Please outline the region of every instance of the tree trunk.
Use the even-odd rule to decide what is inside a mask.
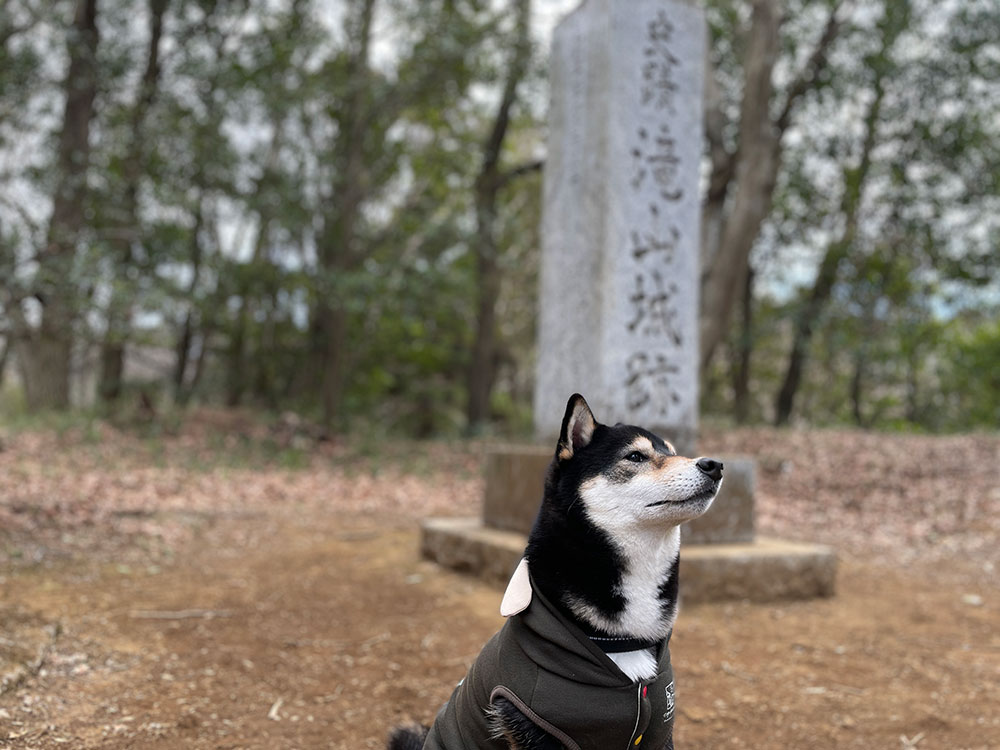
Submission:
[[[138,239],[139,229],[138,204],[138,191],[144,163],[143,152],[143,129],[149,111],[155,101],[160,70],[159,57],[164,17],[170,0],[149,0],[150,34],[146,63],[137,100],[132,112],[130,127],[130,140],[124,164],[124,189],[121,230],[113,244],[113,255],[118,261],[120,271],[125,271],[131,266],[133,258],[132,243]],[[113,284],[111,298],[107,311],[107,328],[102,345],[98,394],[104,402],[115,402],[121,394],[124,366],[125,344],[130,332],[130,308],[133,291],[123,285]]]
[[[851,381],[850,394],[852,411],[852,415],[857,426],[862,428],[866,427],[862,404],[863,404],[864,381],[865,371],[867,364],[867,358],[863,349],[856,352],[854,359],[854,370]]]
[[[500,161],[503,144],[509,127],[511,111],[516,99],[517,89],[527,70],[531,52],[530,39],[531,0],[517,0],[516,39],[508,67],[503,94],[489,134],[484,144],[480,172],[475,185],[477,230],[475,247],[477,299],[475,329],[471,360],[467,374],[467,429],[472,433],[480,431],[489,418],[491,397],[498,367],[496,311],[501,285],[499,253],[496,231],[498,193],[505,180],[500,171]]]
[[[246,358],[247,343],[252,310],[251,300],[252,286],[244,275],[240,280],[236,290],[240,300],[240,308],[237,314],[229,349],[226,402],[228,407],[235,407],[241,404],[250,379]],[[253,252],[250,261],[251,273],[267,259],[266,254],[271,226],[273,209],[264,200],[263,207],[258,209],[258,223]],[[280,118],[275,125],[268,152],[261,175],[255,183],[254,194],[259,195],[270,178],[279,165],[279,156],[284,123]]]
[[[245,294],[241,300],[241,305],[237,315],[236,327],[230,339],[226,383],[226,395],[225,402],[227,407],[234,408],[241,405],[247,382],[244,364],[244,358],[246,342],[249,312],[249,302]]]
[[[69,312],[65,307],[52,305],[47,311],[48,315],[29,340],[22,342],[18,358],[28,411],[35,412],[48,409],[65,410],[70,406],[70,386],[72,342],[69,332],[57,329],[52,323],[55,318],[69,319]]]
[[[201,381],[204,372],[212,330],[208,325],[202,327],[200,334],[201,343],[195,363],[193,375],[187,388],[185,398],[185,404],[191,398],[196,391]]]
[[[65,103],[61,129],[58,141],[57,176],[46,246],[38,255],[39,267],[35,281],[34,296],[41,305],[38,326],[19,335],[18,360],[22,369],[28,408],[33,411],[49,408],[64,409],[69,406],[73,329],[79,312],[73,280],[74,255],[85,223],[86,180],[90,153],[89,137],[97,86],[97,0],[78,0],[67,43],[69,65],[64,83]]]
[[[352,42],[355,46],[348,61],[349,90],[343,107],[336,151],[337,168],[330,213],[325,218],[318,255],[320,274],[324,277],[315,309],[316,331],[319,337],[317,350],[321,372],[322,425],[325,432],[331,435],[338,420],[343,420],[342,404],[346,372],[348,313],[343,301],[337,298],[336,283],[344,273],[353,270],[362,257],[357,235],[361,211],[369,189],[365,160],[365,139],[370,107],[370,49],[376,0],[364,0],[353,19]]]
[[[877,132],[884,93],[882,74],[877,73],[875,83],[875,95],[864,120],[864,137],[859,165],[852,169],[845,169],[845,189],[841,204],[841,213],[845,217],[841,236],[828,246],[813,285],[796,318],[792,345],[784,378],[775,401],[775,425],[788,424],[793,410],[795,397],[801,383],[813,332],[838,278],[840,265],[848,256],[854,244],[857,233],[859,213],[864,186],[871,166],[871,153],[876,144]]]
[[[323,428],[327,435],[334,433],[337,420],[343,425],[344,416],[342,412],[342,406],[345,376],[345,364],[348,314],[343,306],[331,306],[324,311],[323,326],[326,346],[325,350],[322,388]]]
[[[710,153],[715,163],[704,210],[705,239],[715,239],[719,245],[704,248],[702,274],[702,312],[699,324],[702,369],[706,369],[718,345],[726,338],[732,309],[744,285],[750,252],[763,222],[770,210],[771,198],[780,162],[779,135],[769,112],[773,93],[772,76],[779,49],[779,15],[772,0],[754,0],[752,22],[744,67],[744,89],[740,116],[739,145],[731,164],[719,153],[721,132],[709,131]],[[717,105],[709,100],[706,124],[713,128],[722,127],[717,121]]]
[[[499,297],[501,282],[493,224],[496,210],[494,193],[487,205],[480,206],[477,212],[478,231],[477,236],[476,278],[478,295],[472,353],[467,375],[467,428],[471,434],[479,432],[490,417],[490,401],[496,375],[496,305]]]
[[[0,346],[0,391],[2,391],[5,378],[6,370],[10,352],[11,346],[9,339],[4,339],[2,346]]]
[[[920,423],[922,416],[919,397],[919,376],[921,359],[918,355],[918,348],[914,345],[906,355],[906,384],[905,417],[908,422],[915,424]]]
[[[705,132],[711,165],[708,190],[702,212],[701,300],[699,318],[701,371],[707,369],[719,344],[727,338],[730,319],[748,270],[750,252],[769,213],[782,157],[781,139],[790,122],[796,105],[815,83],[819,73],[826,65],[829,48],[838,34],[841,24],[837,17],[839,5],[832,9],[825,29],[806,63],[785,91],[784,104],[774,117],[772,77],[779,50],[780,17],[774,0],[754,0],[751,25],[744,64],[744,81],[739,124],[739,142],[735,153],[728,153],[723,138],[727,123],[718,86],[710,65],[706,66],[706,103]]]
[[[194,333],[194,296],[199,283],[203,255],[200,237],[202,227],[204,223],[204,215],[202,205],[202,196],[199,191],[195,207],[195,222],[191,235],[190,248],[192,267],[192,276],[188,289],[188,306],[175,349],[176,353],[173,381],[175,402],[182,405],[187,403],[192,387],[187,385],[186,376]],[[201,182],[201,175],[196,175],[195,183]]]
[[[793,409],[795,397],[801,384],[805,364],[808,357],[808,348],[821,312],[832,290],[837,278],[839,265],[847,255],[851,242],[842,236],[841,240],[830,245],[823,259],[814,284],[796,319],[791,348],[785,374],[775,402],[775,425],[781,426],[788,423]]]
[[[755,274],[751,266],[746,276],[742,301],[742,309],[741,330],[736,348],[733,374],[734,402],[734,416],[737,424],[744,424],[748,421],[750,412],[749,383],[750,378],[753,343],[752,317],[753,311],[753,284]]]
[[[277,379],[280,347],[277,332],[275,317],[280,305],[278,298],[278,289],[273,287],[270,292],[266,319],[261,338],[261,348],[264,355],[255,358],[256,371],[254,375],[253,392],[256,399],[260,402],[266,404],[271,411],[277,411],[280,403]]]
[[[192,310],[187,310],[175,348],[175,363],[173,376],[174,396],[175,402],[182,405],[187,402],[186,376],[193,337],[193,331]]]
[[[101,345],[98,390],[98,395],[101,400],[108,403],[114,402],[120,397],[123,381],[125,345],[123,338],[116,336],[112,336],[110,326]]]

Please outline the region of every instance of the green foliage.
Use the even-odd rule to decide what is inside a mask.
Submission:
[[[947,427],[960,430],[975,428],[995,429],[1000,422],[1000,320],[1000,311],[994,311],[992,319],[979,322],[969,326],[956,322],[953,326],[958,329],[948,341],[945,351],[951,360],[943,390],[949,395],[945,416]]]
[[[99,83],[87,173],[86,222],[67,272],[73,274],[72,329],[80,351],[122,344],[132,359],[177,357],[183,365],[131,377],[114,412],[127,413],[139,400],[242,404],[322,414],[330,319],[343,325],[343,340],[334,358],[344,370],[338,424],[378,434],[456,434],[462,429],[476,306],[474,187],[484,140],[514,42],[514,4],[469,0],[364,0],[333,5],[313,0],[168,0],[154,85],[142,84],[150,54],[150,1],[100,1]],[[940,5],[929,0],[881,0],[841,7],[846,20],[819,79],[811,82],[786,138],[774,209],[752,259],[758,278],[752,319],[751,419],[767,419],[788,352],[791,328],[823,253],[846,220],[845,194],[857,203],[857,233],[843,249],[829,303],[817,320],[798,415],[810,421],[943,430],[997,424],[998,331],[986,315],[996,301],[1000,261],[999,10],[988,0]],[[0,338],[31,328],[32,285],[47,271],[34,260],[46,244],[73,3],[6,0],[0,11]],[[493,431],[523,433],[530,423],[541,191],[538,173],[527,170],[500,189],[496,223],[501,278]],[[745,0],[711,0],[705,4],[725,110],[737,123],[751,4]],[[774,106],[782,107],[782,88],[810,54],[834,0],[788,0],[784,12]],[[503,146],[501,170],[536,160],[542,143],[543,61],[536,49]],[[706,375],[705,407],[728,410],[731,375],[724,360]],[[878,91],[882,97],[867,171],[860,120]],[[23,410],[8,377],[0,405],[6,415]],[[738,147],[736,130],[723,134],[731,151]]]
[[[831,296],[814,322],[807,367],[796,405],[797,418],[814,423],[852,423],[866,427],[956,429],[999,424],[992,408],[996,384],[987,373],[1000,368],[987,331],[969,323],[996,305],[1000,259],[999,139],[1000,103],[994,42],[1000,18],[996,4],[977,2],[944,6],[924,0],[882,0],[850,15],[829,58],[826,77],[804,99],[789,133],[773,211],[752,259],[759,280],[753,308],[752,416],[768,420],[792,339],[788,322],[800,316],[809,297],[818,260],[843,236]],[[806,20],[827,11],[828,3],[802,3],[788,13],[782,53],[792,59],[808,50]],[[732,355],[707,375],[705,406],[727,409]],[[718,3],[715,17],[716,36],[745,19],[732,11],[742,3]],[[864,112],[873,117],[870,142],[865,142]],[[856,231],[845,234],[842,227],[854,220]],[[724,53],[728,43],[720,39],[716,49]]]

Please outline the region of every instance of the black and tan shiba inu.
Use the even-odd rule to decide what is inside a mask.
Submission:
[[[668,644],[677,612],[680,524],[700,516],[709,508],[721,485],[723,464],[710,458],[681,458],[667,441],[638,426],[598,424],[584,398],[574,394],[567,406],[555,454],[546,476],[543,501],[523,558],[512,578],[500,608],[508,622],[485,647],[430,729],[396,729],[389,741],[390,750],[468,750],[475,747],[502,750],[602,750],[634,748],[673,749],[674,687]]]

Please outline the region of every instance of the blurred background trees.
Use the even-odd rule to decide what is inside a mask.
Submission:
[[[96,405],[113,412],[195,402],[303,412],[330,432],[376,428],[423,436],[467,430],[524,433],[530,420],[546,98],[547,15],[572,8],[572,0],[351,0],[6,0],[0,14],[0,412]],[[707,412],[746,421],[800,421],[930,429],[994,428],[1000,419],[1000,291],[996,271],[1000,257],[1000,9],[991,0],[839,2],[828,0],[705,0],[712,33],[706,143],[703,390]]]

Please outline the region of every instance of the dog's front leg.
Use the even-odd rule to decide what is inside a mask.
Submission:
[[[511,701],[504,697],[498,695],[489,706],[489,720],[492,736],[506,742],[510,750],[564,750],[564,745],[542,729],[523,714]]]

